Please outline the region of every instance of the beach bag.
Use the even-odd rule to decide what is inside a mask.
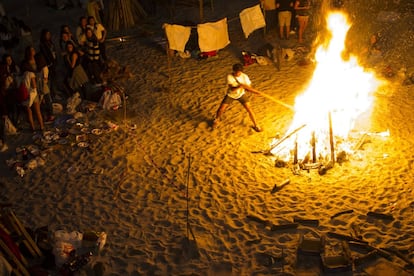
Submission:
[[[101,106],[102,104],[103,109],[110,110],[117,110],[120,106],[122,102],[120,95],[116,92],[114,92],[110,89],[105,89],[105,90],[102,95],[100,100],[99,102]]]
[[[22,81],[17,91],[17,93],[16,98],[19,103],[21,103],[29,99],[29,93],[28,89],[25,84],[24,81]]]
[[[8,117],[6,116],[4,120],[5,127],[4,130],[6,135],[13,135],[17,134],[17,130],[16,128]]]
[[[250,52],[242,51],[243,62],[244,66],[248,66],[255,63],[256,61],[253,56]]]

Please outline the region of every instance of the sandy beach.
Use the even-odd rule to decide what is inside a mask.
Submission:
[[[203,59],[173,57],[169,60],[158,42],[163,36],[160,18],[153,19],[156,24],[142,24],[131,30],[109,33],[110,38],[128,35],[124,41],[108,41],[108,55],[122,65],[130,68],[133,77],[120,82],[128,96],[126,104],[116,111],[106,111],[96,107],[88,110],[85,103],[78,106],[84,117],[69,122],[73,117],[63,112],[58,114],[55,123],[47,126],[50,135],[66,130],[69,136],[46,143],[37,136],[24,130],[8,139],[9,151],[0,154],[0,203],[11,203],[16,216],[30,229],[48,226],[50,234],[58,230],[86,232],[91,231],[105,232],[108,236],[105,245],[78,274],[83,275],[98,275],[93,268],[100,264],[104,269],[103,275],[393,275],[412,275],[414,259],[414,157],[412,150],[414,145],[413,86],[404,82],[410,72],[414,72],[412,31],[408,23],[414,19],[414,12],[398,6],[378,6],[362,7],[350,0],[344,7],[353,22],[351,33],[357,42],[365,41],[372,29],[381,31],[387,42],[382,61],[372,70],[386,83],[373,93],[372,106],[357,119],[349,140],[355,144],[365,134],[363,142],[347,159],[321,175],[317,169],[297,170],[289,163],[282,167],[276,167],[277,155],[264,154],[276,140],[287,134],[295,112],[264,97],[253,95],[251,103],[263,132],[256,133],[247,114],[240,104],[232,104],[225,113],[219,128],[212,130],[211,123],[217,109],[226,92],[226,76],[234,63],[241,62],[241,50],[254,52],[265,42],[298,51],[293,59],[282,59],[279,71],[273,63],[266,65],[253,64],[244,68],[254,87],[284,103],[294,106],[296,97],[306,90],[316,66],[314,62],[304,65],[300,62],[309,58],[318,32],[310,27],[304,46],[299,47],[294,36],[288,41],[278,41],[276,28],[269,28],[264,36],[262,28],[245,40],[238,20],[230,21],[228,26],[231,43],[214,57]],[[325,237],[325,256],[342,254],[342,240],[332,232],[366,242],[373,248],[385,250],[390,257],[378,256],[354,266],[351,271],[330,273],[323,270],[319,258],[298,253],[301,237],[314,238]],[[75,26],[82,8],[57,11],[31,0],[26,11],[18,8],[17,4],[5,4],[8,14],[19,16],[35,13],[40,16],[27,18],[36,39],[42,25],[41,14],[59,22],[53,29],[58,38],[58,25],[66,23]],[[45,162],[21,176],[6,161],[21,158],[16,149],[31,145]],[[253,6],[257,1],[226,1],[216,4],[214,14],[206,4],[205,19],[234,18],[245,7]],[[177,20],[197,20],[198,7],[187,7],[176,14]],[[352,258],[357,259],[367,253],[350,244]],[[89,147],[78,147],[76,137],[85,133]],[[398,17],[384,19],[380,12],[395,13]],[[384,77],[384,68],[391,68],[394,74]],[[100,135],[92,134],[93,129],[104,130]],[[367,23],[365,17],[368,11],[373,19]],[[50,275],[58,275],[55,269],[49,269]],[[108,122],[116,125],[117,129],[108,127]],[[276,226],[290,224],[285,230]],[[398,74],[404,68],[404,76]],[[375,214],[387,214],[386,218]]]

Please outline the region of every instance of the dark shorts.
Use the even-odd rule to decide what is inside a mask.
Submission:
[[[232,98],[227,95],[224,98],[222,102],[222,104],[229,104],[235,101],[237,101],[244,105],[244,104],[249,102],[249,99],[245,92],[245,94],[243,96],[237,99]]]

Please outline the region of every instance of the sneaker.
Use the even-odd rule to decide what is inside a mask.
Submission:
[[[3,143],[0,149],[0,152],[4,152],[8,150],[8,147],[6,143]]]

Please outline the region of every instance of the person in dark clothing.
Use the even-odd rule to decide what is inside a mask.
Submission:
[[[53,42],[51,32],[47,29],[43,29],[41,32],[39,49],[41,54],[45,60],[47,66],[49,71],[49,75],[48,76],[49,82],[48,84],[52,98],[54,96],[54,92],[57,87],[57,79],[56,71],[57,61],[56,48]]]

